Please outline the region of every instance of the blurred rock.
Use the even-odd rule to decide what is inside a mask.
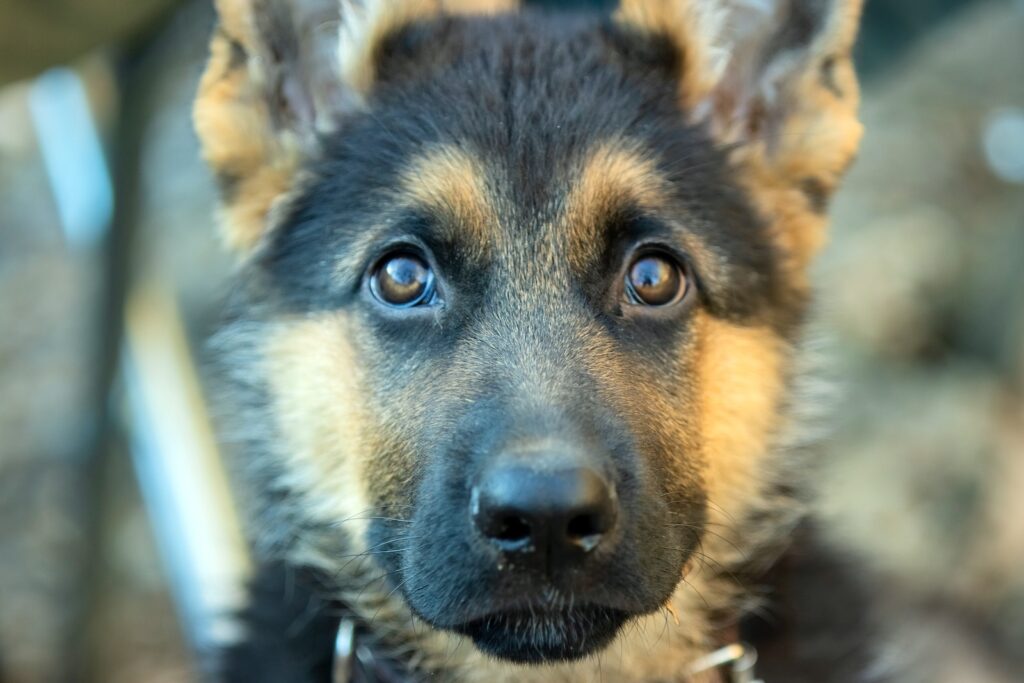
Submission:
[[[1020,162],[1014,124],[1004,116],[1024,108],[1024,11],[995,1],[968,10],[928,38],[866,90],[863,116],[868,130],[862,153],[836,206],[834,239],[818,267],[825,313],[845,394],[823,471],[820,505],[838,541],[867,557],[883,596],[883,619],[893,638],[886,666],[901,673],[896,680],[998,682],[1022,679],[1024,662],[1024,484],[1024,193],[1012,171]],[[993,117],[1004,117],[994,132]]]

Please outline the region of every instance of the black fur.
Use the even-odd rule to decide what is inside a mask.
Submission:
[[[827,544],[812,523],[806,523],[794,536],[792,545],[767,575],[757,577],[758,585],[772,587],[765,597],[767,608],[749,617],[742,624],[741,637],[756,646],[759,655],[758,675],[770,683],[858,683],[866,680],[865,673],[875,657],[875,637],[880,632],[876,614],[872,613],[872,593],[862,561]],[[873,681],[888,680],[879,675]]]
[[[240,616],[240,624],[244,631],[242,641],[224,651],[219,665],[221,669],[219,680],[229,683],[287,682],[292,683],[327,683],[331,678],[334,639],[339,621],[336,615],[339,609],[320,597],[315,589],[316,581],[309,572],[274,563],[262,565],[250,585],[248,607]]]

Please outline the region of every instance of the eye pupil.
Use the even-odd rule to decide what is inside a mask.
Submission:
[[[629,271],[627,278],[627,292],[634,303],[651,306],[663,306],[677,301],[685,291],[687,283],[679,265],[674,261],[661,255],[646,255],[635,260]]]
[[[417,305],[427,300],[432,292],[433,276],[429,266],[418,256],[406,252],[385,257],[379,264],[371,280],[371,288],[375,296],[385,304],[398,307],[408,307]]]

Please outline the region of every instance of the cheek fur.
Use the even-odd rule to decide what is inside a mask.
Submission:
[[[728,528],[734,526],[745,510],[762,497],[767,478],[764,468],[768,465],[774,434],[773,425],[777,424],[783,379],[784,342],[767,327],[737,325],[701,313],[698,322],[698,359],[697,364],[700,428],[710,521]]]
[[[352,322],[341,313],[328,313],[314,317],[278,323],[267,337],[264,356],[273,410],[282,442],[280,455],[286,471],[286,485],[305,497],[307,514],[312,520],[335,526],[342,524],[356,550],[364,548],[368,517],[374,514],[364,483],[373,419],[366,406],[365,382],[352,342]]]

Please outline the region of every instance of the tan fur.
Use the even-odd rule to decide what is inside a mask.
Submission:
[[[813,209],[808,198],[800,189],[778,181],[766,167],[755,166],[740,176],[760,215],[767,220],[770,231],[780,248],[781,263],[790,282],[795,286],[806,289],[808,284],[806,267],[824,244],[826,239],[827,218]]]
[[[565,201],[566,211],[569,221],[582,227],[591,226],[596,222],[614,214],[616,210],[634,203],[642,208],[657,209],[663,205],[665,182],[658,171],[653,156],[647,153],[637,144],[627,140],[618,140],[602,144],[591,152],[581,165],[578,176]]]
[[[220,23],[227,34],[233,37],[243,45],[252,48],[256,43],[258,39],[252,19],[252,8],[253,0],[215,0],[215,5]]]
[[[351,536],[354,552],[365,548],[366,515],[371,508],[362,475],[370,446],[369,440],[374,432],[374,417],[365,408],[363,397],[366,392],[359,369],[358,355],[353,347],[353,327],[342,314],[329,313],[313,318],[284,320],[277,323],[268,331],[263,352],[265,370],[274,403],[273,409],[283,441],[279,456],[287,466],[288,484],[305,497],[306,509],[312,518],[334,525],[342,523]],[[312,555],[317,549],[306,548]]]
[[[776,237],[788,256],[791,274],[799,277],[824,242],[827,219],[812,207],[801,186],[809,181],[815,182],[827,196],[834,192],[855,156],[864,131],[856,115],[859,92],[852,64],[847,57],[836,62],[833,68],[834,78],[843,95],[841,99],[820,86],[818,72],[808,72],[800,80],[791,97],[794,109],[778,129],[775,139],[737,148],[732,160],[741,171],[741,180],[763,215],[769,219]]]
[[[501,237],[501,231],[497,229],[499,219],[487,187],[488,169],[463,151],[453,146],[446,145],[432,147],[409,162],[393,192],[383,200],[414,211],[429,210],[440,219],[439,229],[452,231],[453,237],[468,234],[481,251],[491,249]],[[379,232],[384,226],[368,226],[364,227],[357,245],[340,256],[337,266],[339,272],[358,270],[366,256],[379,238]]]
[[[772,330],[762,327],[746,327],[724,321],[703,313],[699,317],[697,362],[700,426],[707,494],[710,502],[709,516],[713,529],[731,529],[744,512],[761,501],[766,478],[763,464],[773,452],[780,416],[780,398],[783,387],[785,355],[784,343]],[[720,550],[729,554],[727,547]]]
[[[468,235],[471,241],[481,245],[492,245],[498,234],[497,225],[498,217],[488,193],[486,171],[479,162],[464,151],[449,145],[435,147],[411,162],[403,173],[398,200],[434,210],[438,215],[447,218],[460,235]]]
[[[618,211],[632,205],[653,211],[662,207],[665,183],[650,155],[643,152],[636,144],[623,140],[603,144],[589,154],[578,170],[578,179],[569,190],[565,198],[561,222],[570,241],[566,253],[576,267],[583,267],[599,256],[594,250],[600,241],[594,239],[596,234],[604,229],[604,223]]]
[[[657,167],[656,156],[637,142],[629,139],[618,139],[603,143],[590,152],[579,166],[575,181],[566,194],[558,223],[569,237],[566,254],[579,267],[598,256],[594,251],[608,220],[624,210],[641,209],[656,215],[671,216],[671,208],[666,206],[669,184]],[[702,243],[691,235],[683,234],[687,249],[698,264],[711,270],[713,257]]]
[[[293,182],[301,156],[293,140],[280,138],[273,129],[267,107],[244,66],[231,68],[232,38],[219,31],[211,41],[211,57],[200,84],[194,114],[196,130],[202,142],[205,159],[214,172],[236,184],[231,201],[222,207],[222,234],[228,247],[237,252],[247,252],[256,245],[266,229],[266,220],[275,199],[286,192]]]
[[[694,569],[666,604],[682,618],[678,625],[667,610],[643,618],[627,629],[601,657],[571,664],[526,669],[488,659],[457,636],[435,631],[415,620],[400,597],[389,594],[382,574],[367,562],[360,572],[368,572],[349,589],[345,598],[366,620],[373,619],[382,636],[397,639],[422,668],[445,668],[458,683],[577,683],[675,679],[689,662],[714,647],[708,626],[700,617],[712,608],[728,609],[737,598],[736,589],[720,575],[731,565],[745,561],[764,538],[739,538],[737,526],[747,513],[767,504],[766,488],[774,479],[770,469],[778,435],[787,352],[785,344],[771,328],[736,325],[698,311],[693,343],[683,351],[693,359],[696,377],[690,392],[699,400],[694,420],[687,403],[646,405],[646,410],[667,416],[657,429],[675,444],[700,444],[699,467],[709,498],[709,528]],[[302,489],[321,502],[325,520],[355,517],[370,504],[350,487],[369,489],[367,466],[379,477],[379,467],[369,464],[375,450],[369,440],[388,429],[357,408],[355,415],[345,407],[355,401],[365,406],[366,390],[360,388],[350,339],[360,336],[350,323],[333,314],[283,327],[268,347],[283,429],[291,431],[285,421],[294,421],[291,462],[309,476]],[[622,202],[637,201],[659,207],[661,180],[643,154],[621,147],[600,147],[589,158],[558,223],[567,227],[580,221],[588,226]],[[428,205],[467,218],[466,229],[473,230],[475,221],[494,219],[479,169],[471,159],[444,147],[426,155],[412,165],[403,185],[404,200]],[[605,392],[630,392],[631,379],[617,374],[605,348],[594,347],[585,352],[596,376],[604,377]],[[295,551],[302,560],[334,571],[338,561],[309,546]],[[358,537],[352,547],[366,549],[366,538]],[[341,443],[353,445],[344,453],[337,452]],[[363,534],[365,527],[356,522],[352,530]],[[375,480],[372,489],[386,488],[386,484]]]

